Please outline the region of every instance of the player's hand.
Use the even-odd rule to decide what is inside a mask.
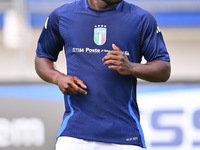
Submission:
[[[87,94],[87,90],[86,92],[87,86],[83,83],[84,82],[77,77],[68,75],[59,75],[56,80],[56,83],[63,94],[72,95],[80,93],[83,94]]]
[[[113,50],[107,53],[105,56],[102,60],[104,61],[104,65],[108,65],[108,68],[111,69],[118,71],[121,74],[126,75],[130,75],[131,73],[131,69],[132,65],[128,58],[125,54],[125,53],[120,50],[119,47],[118,47],[114,44],[112,44],[112,46]]]

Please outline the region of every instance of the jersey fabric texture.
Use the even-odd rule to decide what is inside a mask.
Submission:
[[[116,44],[127,56],[131,62],[140,63],[143,55],[147,62],[157,60],[170,61],[170,59],[164,43],[162,35],[154,18],[146,11],[134,5],[123,1],[113,8],[105,10],[96,10],[90,7],[86,0],[80,0],[62,6],[53,11],[49,16],[39,39],[36,53],[38,57],[44,57],[56,62],[59,53],[64,47],[65,51],[67,68],[67,75],[78,76],[87,86],[88,95],[77,94],[72,96],[64,95],[65,105],[65,111],[62,124],[57,136],[67,136],[82,139],[102,142],[122,144],[135,145],[146,148],[142,129],[140,123],[140,117],[136,97],[136,89],[137,79],[132,76],[119,74],[117,71],[108,69],[108,67],[103,65],[102,59],[108,52],[112,50],[112,43]]]

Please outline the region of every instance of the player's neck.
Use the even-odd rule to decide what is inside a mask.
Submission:
[[[112,8],[116,6],[118,4],[113,3],[109,3],[105,1],[107,0],[86,0],[88,1],[88,5],[93,8],[97,10],[100,10]]]

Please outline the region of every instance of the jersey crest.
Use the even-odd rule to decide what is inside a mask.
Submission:
[[[95,44],[99,45],[99,46],[103,45],[106,41],[107,30],[106,25],[95,25],[94,30],[94,40]]]

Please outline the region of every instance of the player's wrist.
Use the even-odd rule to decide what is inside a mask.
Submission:
[[[59,85],[60,79],[64,77],[62,76],[66,76],[64,74],[56,70],[54,73],[54,74],[52,82],[54,84]]]
[[[136,63],[132,63],[132,61],[129,66],[129,75],[136,76]]]

